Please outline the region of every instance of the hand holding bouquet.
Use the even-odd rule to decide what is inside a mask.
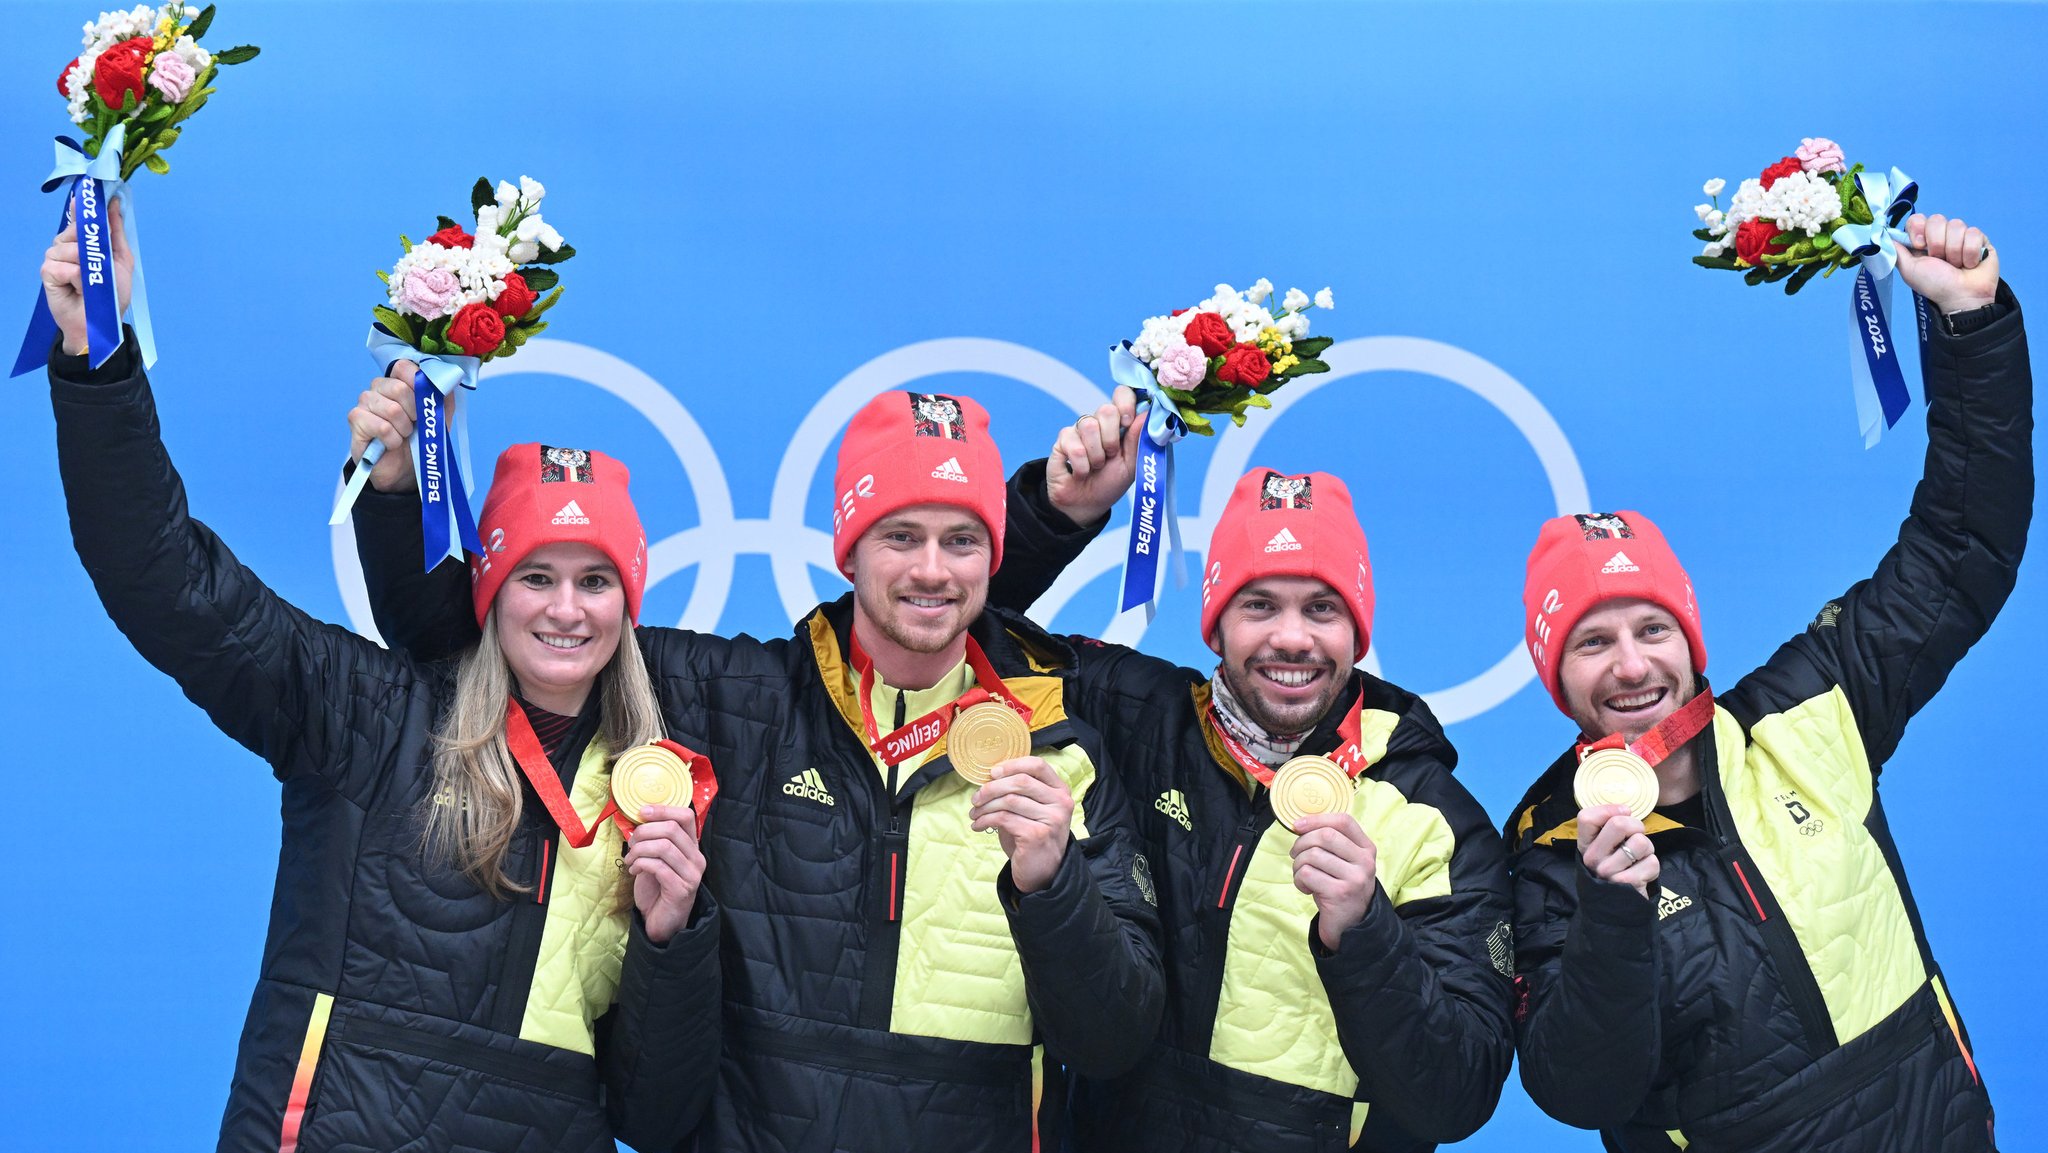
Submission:
[[[1838,269],[1857,267],[1851,322],[1858,353],[1852,360],[1852,385],[1866,446],[1873,445],[1905,411],[1909,400],[1890,327],[1889,288],[1898,245],[1908,239],[1898,226],[1912,211],[1918,187],[1895,167],[1887,175],[1866,171],[1862,164],[1849,165],[1839,145],[1825,138],[1805,138],[1792,156],[1785,156],[1739,186],[1725,211],[1718,204],[1726,182],[1716,177],[1702,188],[1712,201],[1694,208],[1702,226],[1693,233],[1706,247],[1692,262],[1706,268],[1741,272],[1747,285],[1782,283],[1790,296],[1816,276],[1829,277]]]
[[[115,285],[118,270],[110,257],[108,212],[118,206],[128,246],[134,254],[129,310],[145,367],[154,364],[155,352],[129,180],[141,167],[162,175],[170,171],[165,152],[180,137],[184,123],[206,103],[219,68],[253,59],[260,50],[247,44],[212,53],[198,43],[211,26],[216,9],[173,3],[105,13],[84,27],[83,51],[60,70],[56,82],[73,124],[84,128],[84,142],[58,136],[55,167],[43,187],[45,192],[69,185],[65,220],[75,222],[80,247],[87,344],[92,366],[98,367],[120,346],[122,310]],[[56,325],[40,295],[12,375],[20,375],[46,364]]]
[[[386,287],[387,303],[373,306],[374,321],[366,344],[380,373],[387,374],[399,360],[415,363],[415,427],[408,441],[418,482],[428,569],[445,557],[481,550],[462,477],[468,466],[465,438],[457,431],[459,389],[473,390],[482,363],[512,354],[548,326],[542,316],[559,300],[562,292],[555,266],[576,254],[541,214],[544,186],[524,175],[517,184],[479,179],[472,191],[473,232],[446,215],[437,217],[437,230],[420,244],[400,236],[403,254],[390,271],[377,273]],[[383,452],[382,442],[371,440],[330,516],[330,525],[344,521]]]
[[[1328,371],[1329,366],[1317,357],[1333,343],[1329,337],[1309,337],[1308,308],[1334,309],[1331,291],[1327,286],[1312,297],[1292,287],[1281,298],[1277,317],[1271,309],[1272,283],[1262,278],[1242,293],[1223,283],[1200,304],[1146,320],[1137,339],[1110,349],[1111,376],[1151,403],[1144,435],[1139,439],[1140,455],[1119,611],[1142,605],[1151,613],[1162,571],[1158,566],[1157,537],[1163,527],[1179,581],[1185,583],[1173,493],[1173,443],[1190,433],[1214,435],[1209,416],[1227,415],[1240,427],[1250,409],[1271,407],[1268,395],[1294,377]]]

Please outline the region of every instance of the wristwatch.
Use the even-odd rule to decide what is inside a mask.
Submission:
[[[1950,336],[1964,336],[1987,327],[2000,316],[2002,311],[1999,303],[1995,301],[1982,306],[1953,313],[1943,314],[1941,318]]]

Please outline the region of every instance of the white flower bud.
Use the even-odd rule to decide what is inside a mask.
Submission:
[[[1334,309],[1334,302],[1331,288],[1326,287],[1315,294],[1314,302],[1317,307],[1327,310]]]
[[[1703,192],[1710,197],[1718,196],[1725,187],[1725,181],[1717,177],[1706,182],[1703,186]]]

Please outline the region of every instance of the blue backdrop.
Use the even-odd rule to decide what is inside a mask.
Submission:
[[[1152,314],[1261,277],[1337,294],[1317,331],[1346,340],[1334,372],[1243,431],[1182,447],[1180,502],[1194,544],[1247,461],[1346,475],[1372,543],[1380,606],[1373,658],[1391,680],[1431,694],[1463,755],[1461,778],[1498,818],[1571,735],[1518,654],[1521,566],[1539,520],[1563,504],[1640,508],[1657,517],[1692,570],[1719,678],[1739,676],[1877,561],[1903,515],[1926,443],[1920,407],[1874,452],[1859,445],[1848,387],[1847,286],[1838,277],[1791,299],[1690,267],[1692,208],[1708,176],[1737,181],[1815,133],[1920,180],[1924,206],[1984,225],[2025,302],[2048,285],[2041,122],[2048,11],[2036,5],[786,5],[261,4],[228,0],[208,41],[260,43],[139,192],[162,359],[155,374],[165,434],[201,515],[275,588],[319,616],[356,620],[346,547],[326,526],[352,398],[372,374],[361,340],[400,231],[423,236],[438,211],[462,216],[475,177],[542,179],[550,218],[579,250],[550,334],[485,383],[472,408],[479,464],[513,439],[595,445],[633,462],[655,562],[646,620],[779,634],[797,610],[844,587],[824,563],[831,443],[860,398],[915,379],[987,401],[1011,462],[1041,453],[1076,405],[1105,387],[1104,348]],[[6,674],[13,824],[0,968],[0,1148],[191,1149],[212,1141],[260,948],[277,845],[277,789],[261,764],[219,734],[111,628],[71,553],[42,384],[14,381],[5,590],[27,651]],[[1975,1039],[2009,1145],[2026,1148],[2045,1134],[2040,840],[2026,822],[2048,800],[2029,710],[2048,601],[2038,557],[1996,626],[1912,728],[1883,783],[1931,937]],[[0,49],[3,303],[25,321],[55,204],[35,192],[65,117],[50,84],[95,6],[84,2],[9,4]],[[1101,553],[1045,606],[1059,628],[1137,637],[1138,621],[1111,622],[1114,556]],[[1472,1149],[1598,1148],[1537,1113],[1512,1082]],[[1193,588],[1169,593],[1145,646],[1202,665]]]

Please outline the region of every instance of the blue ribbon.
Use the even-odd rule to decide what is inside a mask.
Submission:
[[[111,230],[107,214],[111,200],[122,215],[126,243],[134,259],[130,315],[146,369],[155,365],[156,350],[150,321],[137,226],[132,207],[133,192],[120,177],[126,125],[116,124],[107,134],[97,157],[87,157],[79,143],[67,137],[55,137],[55,166],[41,187],[45,193],[69,185],[66,201],[69,220],[77,222],[90,364],[97,369],[118,349],[122,338]],[[18,376],[45,366],[59,331],[44,292],[39,290],[11,376]],[[60,211],[58,232],[64,228],[68,216]]]
[[[1847,224],[1831,232],[1831,239],[1845,251],[1861,259],[1852,296],[1852,381],[1859,421],[1866,447],[1875,446],[1885,430],[1895,425],[1911,403],[1890,325],[1890,279],[1897,265],[1897,245],[1911,243],[1908,236],[1898,225],[1913,211],[1918,186],[1896,167],[1889,174],[1859,173],[1856,178],[1874,217],[1871,225]]]
[[[399,360],[410,360],[420,367],[413,381],[416,407],[414,432],[408,439],[419,490],[426,569],[430,570],[446,557],[462,559],[464,550],[483,552],[463,477],[470,472],[464,414],[457,402],[459,388],[474,390],[481,359],[472,357],[427,355],[375,323],[366,344],[380,372],[388,373]],[[342,524],[367,482],[372,468],[383,454],[382,442],[371,441],[330,516],[330,525]]]
[[[1188,430],[1172,403],[1162,394],[1150,369],[1130,351],[1129,341],[1110,349],[1109,366],[1112,380],[1135,391],[1140,403],[1149,405],[1133,492],[1131,523],[1122,581],[1119,613],[1143,604],[1149,621],[1154,616],[1161,577],[1158,546],[1163,531],[1177,586],[1185,586],[1187,579],[1174,496],[1174,460],[1171,446],[1188,435]]]

